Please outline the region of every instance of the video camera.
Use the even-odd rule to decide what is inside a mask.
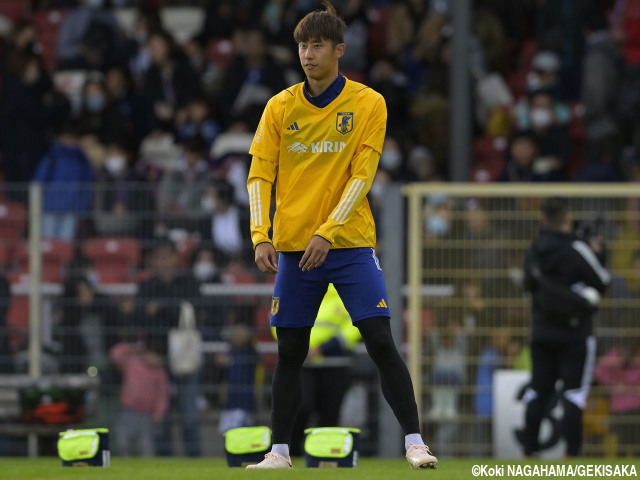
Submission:
[[[580,221],[578,220],[574,221],[574,235],[579,239],[588,243],[590,239],[604,235],[604,229],[605,217],[604,212],[599,212],[594,219],[586,221],[584,220]]]

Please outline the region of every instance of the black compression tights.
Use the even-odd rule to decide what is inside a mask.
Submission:
[[[367,351],[378,368],[383,395],[393,411],[406,434],[419,433],[419,421],[412,383],[407,367],[398,352],[392,339],[389,317],[374,317],[356,322],[364,341]],[[277,329],[279,355],[273,378],[272,391],[273,398],[272,417],[273,444],[289,444],[295,419],[300,408],[302,391],[301,369],[308,352],[310,327],[296,328],[278,328]]]

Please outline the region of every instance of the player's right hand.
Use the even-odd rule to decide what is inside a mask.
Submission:
[[[265,242],[257,245],[255,249],[255,263],[262,272],[270,274],[278,274],[277,259],[276,251],[272,244],[267,242]]]

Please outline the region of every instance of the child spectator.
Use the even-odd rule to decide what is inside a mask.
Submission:
[[[521,100],[515,107],[513,113],[517,132],[527,131],[534,137],[537,143],[540,156],[546,157],[556,173],[564,173],[572,153],[572,139],[569,133],[569,127],[572,117],[571,111],[567,105],[556,100],[549,90],[537,90],[530,93],[528,98]]]
[[[116,433],[116,441],[120,456],[130,456],[138,445],[138,455],[148,457],[154,455],[154,433],[160,423],[164,419],[169,407],[169,378],[164,366],[164,358],[152,350],[151,345],[147,348],[127,342],[122,342],[113,346],[110,352],[110,357],[122,373],[121,402],[122,409]]]
[[[539,155],[539,145],[534,135],[530,132],[524,131],[515,134],[512,139],[508,151],[507,163],[504,170],[499,179],[500,181],[517,182],[536,182],[557,181],[562,179],[562,165],[553,157],[544,157]]]
[[[93,183],[95,179],[92,167],[87,157],[78,145],[77,127],[66,121],[60,128],[57,141],[41,160],[34,175],[33,180],[44,184],[44,196],[43,203],[44,207],[42,233],[43,238],[59,238],[70,241],[74,238],[78,221],[81,216],[90,212],[93,204]]]
[[[249,326],[242,322],[236,321],[225,329],[223,336],[226,340],[230,348],[228,353],[219,358],[219,363],[226,367],[226,375],[228,388],[227,399],[220,420],[219,431],[223,434],[230,429],[234,428],[250,426],[254,424],[255,406],[255,389],[256,369],[259,362],[259,358],[253,342],[253,333]]]
[[[204,97],[195,97],[190,99],[185,108],[178,111],[176,115],[176,120],[177,138],[179,142],[195,136],[199,135],[205,140],[207,152],[220,132],[220,127],[216,121],[211,116],[209,105]]]
[[[142,239],[152,237],[153,221],[153,213],[155,209],[155,202],[151,188],[142,183],[146,179],[134,168],[135,154],[134,147],[126,139],[117,137],[107,142],[105,146],[105,159],[102,167],[97,173],[97,180],[95,202],[95,224],[97,232],[104,236],[115,235],[135,236]]]

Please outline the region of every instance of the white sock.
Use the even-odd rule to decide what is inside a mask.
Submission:
[[[282,456],[287,459],[289,458],[289,448],[288,444],[273,444],[272,447],[271,452]]]
[[[415,434],[410,434],[405,436],[405,450],[409,450],[410,446],[415,445],[425,445],[420,433],[413,433]]]

